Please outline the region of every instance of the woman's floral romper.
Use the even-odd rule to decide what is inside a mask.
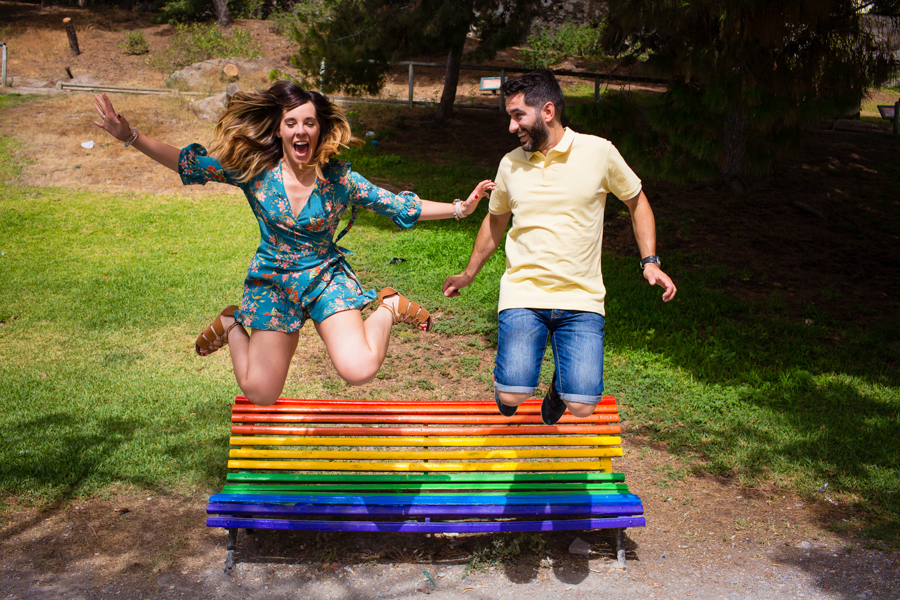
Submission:
[[[184,184],[204,184],[209,181],[231,184],[242,189],[257,219],[261,235],[261,242],[251,262],[245,284],[241,308],[234,315],[244,326],[258,329],[288,332],[299,330],[308,316],[318,322],[339,311],[362,308],[376,297],[374,290],[364,291],[336,242],[334,235],[342,215],[349,205],[357,205],[390,218],[399,228],[413,227],[421,213],[421,200],[412,192],[403,192],[397,195],[377,187],[352,170],[349,163],[331,160],[323,170],[324,178],[320,178],[298,216],[294,217],[285,191],[280,164],[243,183],[237,181],[233,173],[228,172],[197,143],[181,150],[179,161],[179,172]]]

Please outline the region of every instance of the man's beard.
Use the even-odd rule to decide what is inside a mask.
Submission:
[[[535,124],[529,129],[525,129],[525,131],[529,137],[529,142],[522,144],[523,149],[528,152],[534,152],[540,150],[549,137],[549,130],[542,120],[536,120]]]

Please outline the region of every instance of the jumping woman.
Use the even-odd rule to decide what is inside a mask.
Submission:
[[[95,96],[95,106],[102,120],[94,124],[181,176],[183,184],[202,184],[212,181],[235,185],[243,191],[258,222],[262,239],[249,267],[240,308],[228,305],[195,341],[196,352],[203,357],[229,344],[236,380],[245,396],[256,405],[274,404],[282,392],[304,321],[311,318],[339,375],[352,385],[361,385],[374,378],[386,356],[391,326],[402,321],[425,331],[433,324],[428,311],[388,287],[377,293],[364,290],[337,244],[354,220],[334,239],[334,235],[344,210],[359,206],[390,218],[400,228],[410,228],[419,220],[460,218],[471,214],[486,191],[495,188],[490,179],[480,182],[466,200],[445,203],[423,200],[411,192],[395,194],[377,187],[352,170],[349,163],[334,159],[342,147],[355,142],[346,118],[339,108],[318,92],[304,90],[294,82],[280,81],[265,91],[236,93],[218,122],[210,152],[198,143],[179,149],[141,134],[116,112],[106,94]],[[376,298],[379,306],[364,322],[360,310]]]

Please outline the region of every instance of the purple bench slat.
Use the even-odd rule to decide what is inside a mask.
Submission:
[[[226,503],[211,502],[206,509],[208,514],[244,516],[253,515],[293,516],[300,517],[323,516],[337,516],[352,517],[359,516],[382,517],[484,518],[493,517],[587,517],[605,515],[614,516],[637,515],[643,514],[643,508],[641,504],[574,505],[474,506],[421,505],[409,506],[358,506],[311,504],[297,504],[293,505]]]
[[[610,493],[591,493],[583,492],[567,494],[513,494],[509,495],[487,494],[461,495],[429,494],[411,495],[320,494],[216,494],[210,497],[209,502],[237,502],[270,504],[291,503],[352,505],[372,506],[377,505],[404,506],[420,504],[443,505],[495,505],[499,506],[522,505],[557,505],[574,504],[585,505],[611,503],[620,504],[640,504],[639,497],[632,494]]]
[[[310,521],[209,517],[206,525],[211,527],[308,531],[386,532],[445,533],[485,533],[580,530],[591,529],[640,527],[645,525],[645,517],[621,517],[602,519],[586,519],[494,522],[472,522],[468,523],[446,522],[332,521]]]

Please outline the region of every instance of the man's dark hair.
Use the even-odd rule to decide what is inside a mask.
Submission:
[[[524,101],[527,106],[540,110],[547,102],[551,102],[555,108],[557,118],[562,121],[565,105],[564,96],[556,79],[552,72],[546,69],[533,71],[514,79],[507,80],[502,86],[503,92],[507,97],[524,92]]]

